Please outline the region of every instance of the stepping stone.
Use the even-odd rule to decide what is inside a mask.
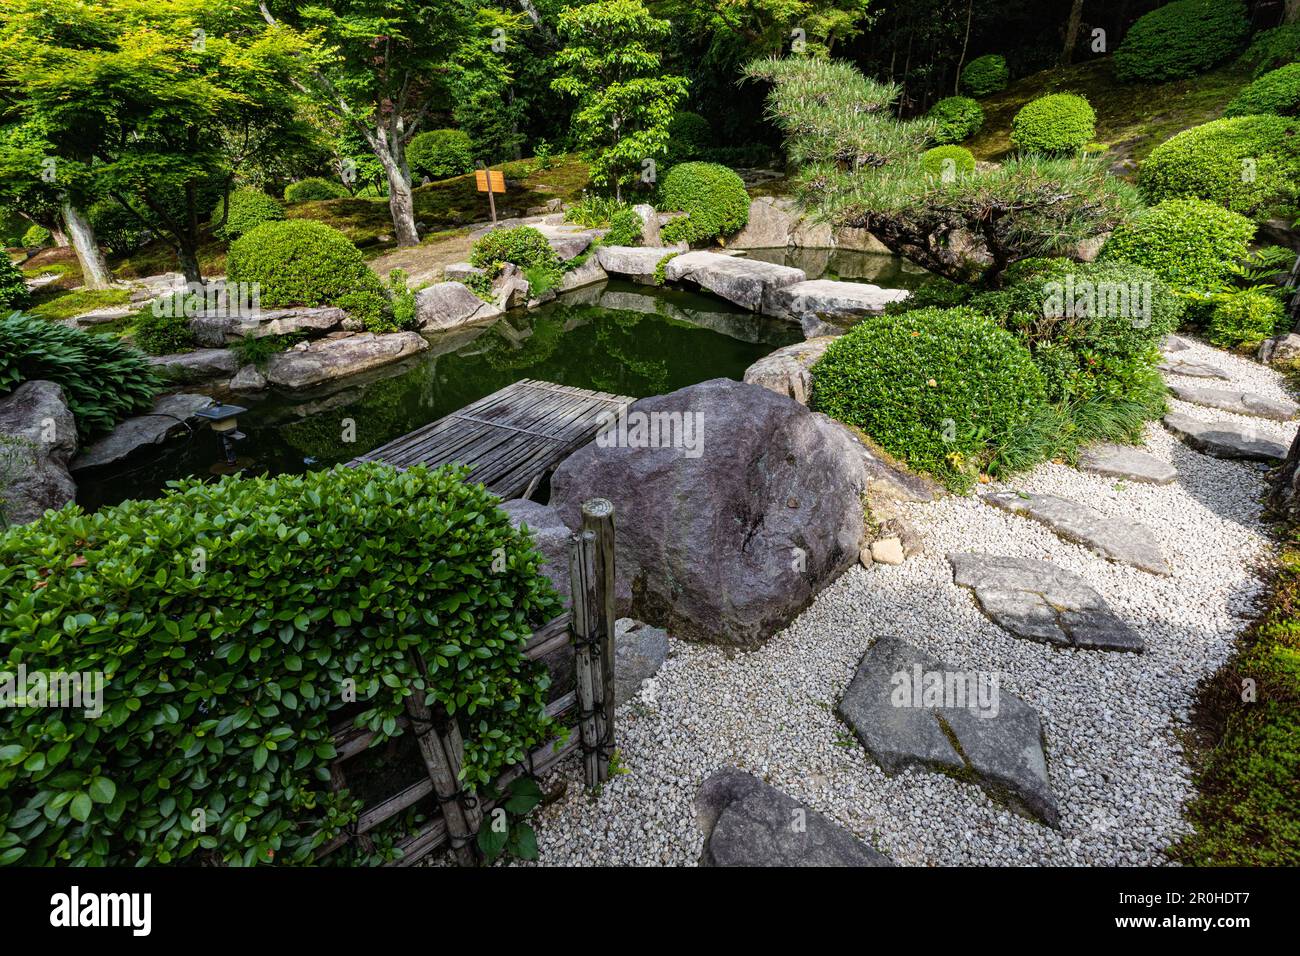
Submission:
[[[1190,340],[1173,334],[1168,334],[1161,343],[1161,350],[1165,353],[1184,351],[1190,349],[1193,344]]]
[[[1174,466],[1146,452],[1131,446],[1106,444],[1088,447],[1080,455],[1077,468],[1081,471],[1139,482],[1154,484],[1169,484],[1177,478],[1177,471]]]
[[[132,307],[127,305],[108,307],[79,314],[72,319],[78,327],[89,327],[110,323],[131,315],[133,311]]]
[[[1021,699],[998,688],[999,675],[953,669],[896,636],[879,637],[862,658],[837,710],[870,754],[888,775],[913,766],[938,770],[976,784],[996,799],[1008,801],[1014,808],[1052,826],[1059,826],[1059,812],[1048,780],[1041,725],[1036,711]]]
[[[690,281],[733,303],[755,312],[767,312],[763,305],[772,303],[774,293],[785,287],[806,281],[806,275],[802,270],[757,260],[746,259],[705,251],[692,251],[677,256],[668,262],[664,270],[665,277],[669,282]]]
[[[1169,389],[1177,399],[1240,414],[1260,417],[1278,421],[1289,421],[1300,409],[1300,405],[1286,399],[1270,399],[1255,393],[1230,389],[1170,384]]]
[[[1140,636],[1112,612],[1100,594],[1075,573],[1044,561],[976,553],[949,553],[948,559],[954,570],[954,580],[957,585],[972,589],[981,608],[994,622],[1014,636],[1055,645],[1085,649],[1142,652],[1144,644]]]
[[[729,867],[892,867],[892,861],[828,818],[742,770],[729,768],[714,773],[703,782],[695,806],[706,839],[700,866]]]
[[[1160,575],[1167,575],[1171,572],[1156,540],[1148,528],[1140,524],[1106,516],[1088,507],[1058,496],[1010,491],[986,494],[983,499],[998,508],[1032,518],[1049,527],[1062,538],[1085,546],[1103,557]]]
[[[1165,415],[1162,421],[1166,427],[1192,448],[1210,456],[1225,459],[1270,462],[1280,462],[1286,459],[1289,447],[1276,441],[1263,437],[1252,429],[1242,429],[1225,422],[1209,423],[1175,412]]]
[[[1219,367],[1195,360],[1186,360],[1166,355],[1165,360],[1157,366],[1160,371],[1192,377],[1228,380],[1229,376],[1226,371]]]

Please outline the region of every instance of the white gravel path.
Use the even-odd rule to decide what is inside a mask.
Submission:
[[[1006,485],[984,485],[980,491],[1011,487],[1063,496],[1151,527],[1175,570],[1167,579],[1108,562],[1030,520],[1004,513],[971,496],[906,507],[906,515],[923,537],[926,551],[899,567],[852,568],[791,625],[756,652],[738,653],[675,641],[671,658],[637,701],[620,710],[617,741],[627,773],[611,781],[595,799],[583,793],[577,761],[566,761],[567,795],[535,816],[542,865],[696,865],[703,847],[692,804],[701,781],[720,766],[741,766],[837,820],[902,864],[1163,864],[1164,849],[1186,832],[1180,809],[1193,792],[1180,741],[1197,683],[1222,665],[1261,592],[1256,576],[1271,547],[1260,518],[1265,483],[1259,466],[1216,460],[1191,451],[1154,422],[1147,429],[1147,449],[1178,467],[1180,479],[1165,487],[1120,482],[1048,463]],[[1001,672],[1002,686],[1037,707],[1043,722],[1052,786],[1063,814],[1059,832],[996,805],[979,789],[932,772],[912,770],[890,779],[870,760],[832,711],[864,650],[881,633],[896,633],[958,667]],[[945,554],[949,550],[979,550],[1051,560],[1082,575],[1147,640],[1143,655],[1055,649],[1010,637],[982,616],[968,590],[954,586]],[[1280,376],[1255,362],[1200,345],[1179,356],[1213,362],[1229,371],[1235,384],[1273,398],[1287,395]],[[1170,407],[1207,420],[1253,425],[1263,434],[1289,444],[1297,426],[1247,418],[1176,401]]]

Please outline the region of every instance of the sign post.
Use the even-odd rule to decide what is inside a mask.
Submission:
[[[494,193],[505,193],[505,180],[503,171],[497,170],[489,170],[484,163],[480,162],[480,169],[476,170],[476,187],[479,192],[487,192],[492,220],[494,227],[497,222]]]

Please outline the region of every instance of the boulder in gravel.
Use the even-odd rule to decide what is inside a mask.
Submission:
[[[416,293],[415,303],[417,323],[422,330],[444,330],[458,328],[467,324],[492,321],[502,314],[500,309],[480,298],[465,285],[456,281],[446,281],[429,286]]]
[[[76,421],[67,405],[62,388],[56,383],[40,380],[26,381],[0,400],[0,459],[0,507],[9,522],[16,525],[34,521],[47,510],[60,508],[76,497],[76,486],[68,471],[68,464],[77,447]]]
[[[838,713],[848,723],[868,753],[888,775],[913,767],[936,769],[974,782],[996,799],[1005,800],[1016,809],[1052,826],[1059,826],[1059,811],[1049,782],[1040,721],[1036,711],[1018,697],[1000,689],[1000,675],[953,668],[896,636],[881,636],[868,648],[839,704]]]
[[[291,389],[303,388],[375,368],[420,352],[430,347],[427,341],[416,332],[404,331],[387,334],[361,333],[342,338],[303,343],[271,356],[267,362],[264,374],[268,384]]]
[[[729,301],[755,312],[770,313],[774,294],[782,288],[806,281],[806,275],[802,270],[757,260],[703,251],[682,253],[670,260],[664,270],[665,277],[672,282],[688,281],[700,286]]]
[[[819,279],[800,282],[773,291],[765,307],[766,313],[800,322],[806,317],[812,317],[838,325],[851,324],[866,316],[881,314],[889,303],[903,300],[911,294],[904,290],[888,289],[867,283]]]
[[[1171,483],[1177,478],[1177,471],[1175,467],[1149,453],[1131,446],[1104,444],[1089,447],[1080,454],[1077,467],[1081,471],[1138,482],[1163,485]]]
[[[1163,425],[1191,447],[1205,454],[1219,458],[1274,463],[1284,461],[1287,457],[1287,446],[1268,438],[1249,428],[1244,429],[1232,424],[1223,422],[1213,423],[1205,422],[1180,413],[1171,412],[1162,419]]]
[[[640,690],[643,683],[657,673],[667,658],[669,650],[667,631],[630,618],[621,618],[616,621],[615,640],[615,693],[616,705],[620,706],[634,698]]]
[[[671,247],[643,246],[639,247],[627,246],[600,246],[596,251],[595,257],[603,270],[610,275],[629,279],[644,284],[654,284],[656,271],[660,262],[666,257],[680,253],[680,249]]]
[[[1256,393],[1234,389],[1226,389],[1189,385],[1169,384],[1169,389],[1175,398],[1187,402],[1216,408],[1242,415],[1260,417],[1277,421],[1288,421],[1294,417],[1300,406],[1287,399],[1270,399]]]
[[[743,379],[746,383],[757,384],[806,405],[810,401],[812,384],[811,368],[824,354],[834,337],[828,336],[807,340],[781,348],[758,360],[745,371]]]
[[[168,381],[183,384],[209,381],[234,375],[238,369],[238,359],[232,350],[224,348],[201,348],[188,352],[149,357],[149,361],[159,375]]]
[[[581,502],[594,497],[609,498],[616,507],[618,613],[665,628],[678,638],[752,647],[789,623],[819,591],[857,560],[863,529],[863,471],[859,452],[845,434],[794,401],[757,386],[716,379],[633,403],[610,429],[559,464],[552,479],[552,503],[571,527],[579,527]]]
[[[1261,362],[1280,365],[1293,364],[1300,358],[1300,334],[1290,333],[1279,337],[1268,339],[1261,343],[1258,352],[1258,357]]]
[[[1164,361],[1157,365],[1158,369],[1163,372],[1199,378],[1211,378],[1225,380],[1229,379],[1228,373],[1220,367],[1194,360],[1182,359],[1175,356],[1166,355]]]
[[[1075,573],[1045,561],[978,553],[953,553],[948,555],[956,585],[972,589],[978,604],[994,623],[1016,637],[1060,646],[1087,649],[1141,652],[1145,648],[1142,638],[1110,609],[1100,594]]]
[[[705,837],[701,866],[772,867],[866,867],[893,866],[892,861],[819,812],[800,803],[751,774],[735,768],[723,768],[705,779],[696,800],[697,817]]]
[[[158,398],[150,413],[126,419],[117,425],[112,431],[83,450],[72,462],[71,468],[74,472],[117,464],[143,449],[163,443],[173,436],[184,433],[198,424],[197,411],[213,404],[213,400],[207,395],[181,393]]]
[[[1047,526],[1065,540],[1077,543],[1110,560],[1130,565],[1155,574],[1168,575],[1171,571],[1154,536],[1147,527],[1135,522],[1106,516],[1089,507],[1058,496],[1015,491],[987,493],[983,497],[986,502],[1003,510],[1031,518]]]

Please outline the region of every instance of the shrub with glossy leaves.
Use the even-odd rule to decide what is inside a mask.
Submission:
[[[268,307],[336,305],[363,321],[367,329],[376,333],[395,330],[382,282],[369,267],[353,243],[340,232],[323,223],[306,219],[265,223],[254,228],[230,245],[227,260],[227,274],[230,281],[256,283],[260,286],[261,306]]]
[[[928,175],[943,177],[948,173],[953,176],[970,173],[975,170],[976,162],[972,153],[963,147],[950,144],[934,147],[921,154],[921,164]]]
[[[31,298],[24,276],[7,254],[0,251],[0,310],[21,310],[29,304]]]
[[[1237,348],[1253,352],[1266,339],[1272,337],[1285,322],[1285,314],[1282,302],[1276,297],[1261,291],[1247,289],[1220,295],[1215,297],[1208,327],[1208,339],[1215,345],[1226,348]]]
[[[1237,0],[1176,0],[1147,13],[1135,22],[1124,37],[1114,56],[1115,75],[1124,82],[1160,82],[1192,76],[1206,71],[1237,53],[1249,34],[1249,17],[1245,5]]]
[[[685,212],[686,216],[671,220],[660,231],[665,242],[684,241],[691,244],[710,242],[740,230],[748,223],[750,200],[742,180],[734,171],[722,165],[703,162],[688,162],[672,167],[660,184],[658,209]]]
[[[253,188],[242,188],[231,191],[227,207],[224,201],[219,201],[211,213],[211,222],[220,225],[213,229],[217,238],[236,239],[262,223],[282,220],[284,216],[282,204],[273,197]],[[226,215],[222,223],[223,210]]]
[[[1005,58],[996,54],[987,54],[974,59],[964,67],[960,76],[960,84],[963,91],[971,96],[978,97],[986,96],[1005,89],[1009,81],[1009,72]]]
[[[1052,154],[1077,152],[1094,139],[1096,117],[1093,109],[1085,97],[1069,93],[1057,93],[1034,99],[1019,110],[1012,122],[1011,143],[1022,151]]]
[[[1293,117],[1300,114],[1300,61],[1276,69],[1262,75],[1240,91],[1225,110],[1225,116],[1229,117],[1246,115],[1267,114]]]
[[[406,732],[397,725],[412,690],[457,719],[465,739],[465,783],[478,789],[548,739],[545,669],[523,656],[529,631],[560,610],[528,535],[514,528],[494,497],[455,469],[397,471],[377,463],[298,475],[180,482],[159,500],[128,501],[88,515],[69,507],[0,537],[0,644],[8,661],[35,671],[105,673],[102,716],[87,716],[82,709],[28,706],[0,709],[0,863],[93,865],[311,863],[316,849],[357,820],[357,795],[330,793],[331,723],[345,722],[377,732],[379,742]],[[199,809],[207,818],[205,831],[191,825]]]
[[[284,198],[286,202],[293,203],[344,198],[350,195],[347,189],[342,184],[335,181],[319,177],[310,177],[291,183],[284,190]]]
[[[1261,219],[1294,208],[1300,184],[1300,120],[1276,116],[1260,115],[1219,119],[1181,132],[1154,149],[1139,170],[1139,188],[1148,202],[1155,203],[1168,199],[1193,198],[1214,201],[1235,212]]]
[[[822,359],[812,368],[814,408],[861,429],[891,454],[931,473],[955,489],[968,488],[999,442],[1028,424],[1043,409],[1044,382],[1028,351],[1008,332],[992,320],[967,308],[929,309],[867,319],[831,344]]]
[[[952,96],[940,100],[933,105],[928,113],[928,118],[937,122],[938,127],[933,140],[938,144],[946,144],[959,143],[968,139],[982,128],[984,121],[984,112],[976,100],[965,96]]]
[[[1244,260],[1256,228],[1251,221],[1216,204],[1195,199],[1166,201],[1145,211],[1116,229],[1106,242],[1100,254],[1101,260],[1123,260],[1145,266],[1178,291],[1207,290],[1225,279],[1234,263]]]
[[[189,327],[189,321],[184,309],[172,309],[155,311],[151,308],[145,308],[136,320],[133,338],[134,345],[150,355],[163,355],[189,351],[195,346],[195,339]],[[183,302],[185,297],[178,297],[173,301]]]
[[[473,148],[469,135],[462,130],[452,129],[436,129],[417,134],[408,145],[406,153],[408,164],[417,177],[423,176],[434,180],[463,175],[474,169]]]

